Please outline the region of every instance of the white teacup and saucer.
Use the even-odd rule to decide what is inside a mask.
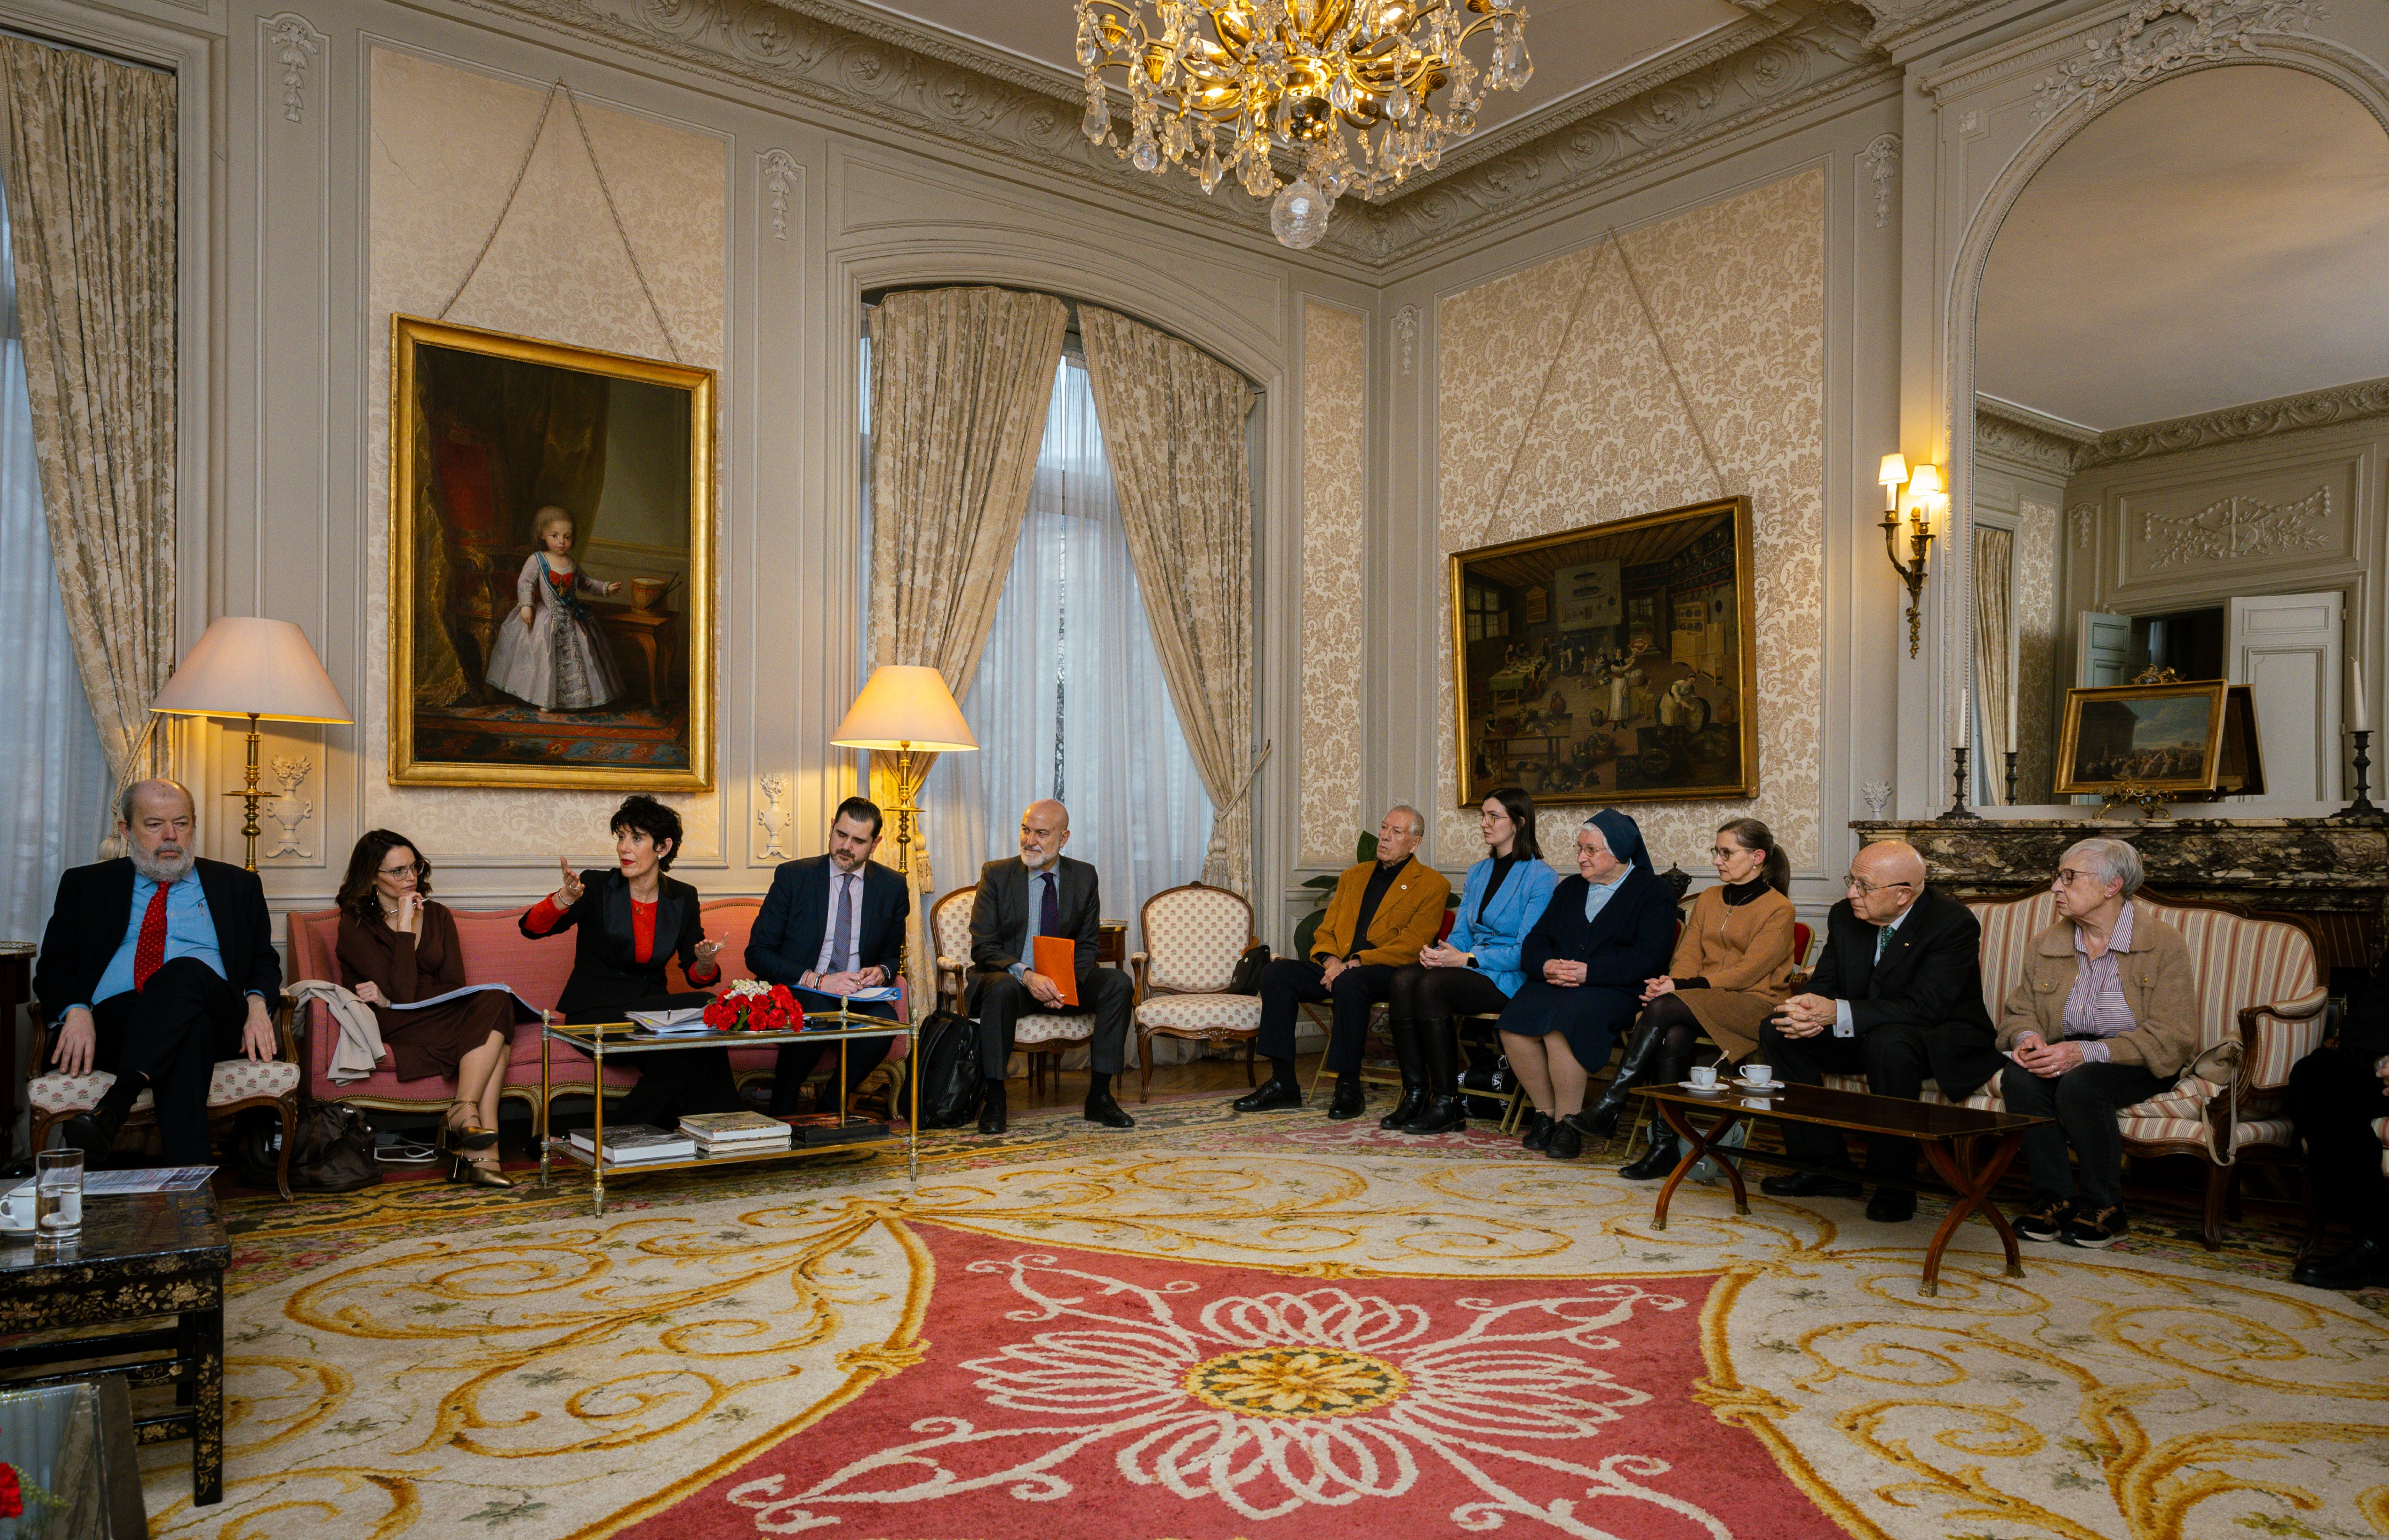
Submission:
[[[1784,1083],[1772,1077],[1771,1066],[1762,1063],[1744,1063],[1738,1068],[1742,1089],[1745,1091],[1766,1092],[1782,1089]]]
[[[0,1234],[32,1234],[35,1227],[36,1207],[36,1185],[30,1180],[0,1195]]]

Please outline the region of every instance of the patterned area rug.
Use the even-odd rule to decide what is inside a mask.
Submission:
[[[2162,1537],[2374,1535],[2389,1527],[2389,1320],[2359,1300],[2291,1287],[2271,1248],[2207,1256],[2161,1230],[2107,1254],[2028,1246],[2025,1279],[2004,1278],[1991,1231],[1973,1225],[1951,1250],[1937,1299],[1916,1290],[1930,1220],[1875,1227],[1851,1203],[1755,1201],[1740,1218],[1723,1189],[1681,1190],[1664,1233],[1650,1228],[1652,1189],[1618,1181],[1604,1161],[1547,1162],[1487,1132],[1415,1141],[1317,1116],[1236,1120],[1213,1097],[1146,1108],[1134,1133],[1104,1135],[1064,1114],[1023,1118],[1003,1140],[935,1136],[914,1186],[885,1153],[630,1181],[594,1218],[582,1176],[490,1196],[420,1181],[296,1205],[238,1203],[236,1298],[230,1303],[227,1501],[194,1510],[182,1444],[147,1452],[152,1534],[253,1540],[306,1535],[1036,1537],[1233,1537],[1463,1534],[1640,1537]]]

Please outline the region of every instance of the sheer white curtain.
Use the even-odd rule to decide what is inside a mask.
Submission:
[[[0,783],[11,829],[0,867],[0,941],[38,942],[61,870],[97,859],[97,846],[110,826],[107,805],[113,785],[73,653],[57,584],[38,478],[17,312],[15,276],[5,196],[0,189],[0,654],[10,661],[0,672],[0,720],[9,729],[0,739]]]
[[[1134,922],[1138,906],[1153,893],[1200,876],[1213,815],[1171,704],[1122,531],[1086,370],[1075,352],[1065,356],[1054,392],[1028,510],[973,689],[962,704],[981,751],[940,756],[923,795],[936,878],[943,891],[970,884],[983,862],[1017,853],[1017,814],[1031,800],[1058,796],[1069,808],[1072,836],[1067,853],[1099,868],[1105,918]]]

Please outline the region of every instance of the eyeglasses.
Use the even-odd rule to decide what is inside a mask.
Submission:
[[[1854,874],[1846,874],[1845,880],[1846,891],[1855,892],[1862,896],[1868,896],[1889,888],[1906,888],[1913,885],[1904,881],[1877,885],[1860,879]]]
[[[2095,874],[2061,867],[2055,874],[2051,884],[2052,888],[2067,886],[2083,879],[2094,878]]]
[[[1714,861],[1724,861],[1747,852],[1744,850],[1731,849],[1720,846],[1713,846],[1709,853]]]

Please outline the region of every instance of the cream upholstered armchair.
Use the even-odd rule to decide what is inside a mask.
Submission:
[[[977,892],[975,885],[952,891],[935,902],[930,912],[930,930],[936,956],[941,1006],[963,1015],[971,974],[971,913]],[[1014,1048],[1028,1057],[1032,1096],[1042,1094],[1049,1061],[1058,1082],[1061,1055],[1068,1048],[1092,1042],[1095,1021],[1092,1013],[1036,1013],[1021,1016],[1015,1024]]]
[[[1244,1041],[1248,1084],[1255,1083],[1254,1050],[1261,1009],[1258,996],[1225,993],[1246,949],[1253,943],[1251,905],[1239,893],[1196,881],[1153,895],[1140,910],[1140,937],[1143,947],[1129,958],[1136,992],[1134,1014],[1141,1072],[1140,1102],[1149,1099],[1152,1038],[1157,1035],[1208,1042]]]

